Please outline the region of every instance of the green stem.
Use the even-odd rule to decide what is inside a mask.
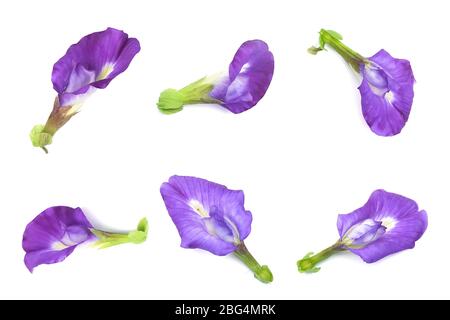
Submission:
[[[309,51],[310,53],[314,54],[325,49],[325,45],[328,45],[334,49],[338,54],[342,56],[345,61],[350,64],[353,69],[358,73],[360,73],[360,65],[366,63],[367,59],[347,46],[341,42],[342,38],[337,32],[330,30],[321,29],[319,38],[320,46],[316,48],[314,47],[310,48]]]
[[[338,252],[344,251],[340,240],[333,245],[329,247],[314,255],[313,251],[305,255],[302,259],[297,262],[299,272],[306,273],[314,273],[319,271],[321,267],[316,267],[317,264],[327,259],[331,256]]]
[[[165,89],[160,95],[157,105],[159,109],[162,113],[169,114],[175,113],[181,111],[184,105],[203,103],[221,103],[221,102],[208,96],[214,87],[215,79],[211,77],[204,77],[179,90],[173,89]]]
[[[243,242],[238,247],[234,254],[238,258],[253,272],[255,277],[259,280],[264,283],[269,283],[273,281],[273,276],[270,270],[267,265],[261,266],[256,260],[250,253]]]
[[[91,232],[99,239],[93,244],[100,249],[108,248],[109,247],[126,243],[130,243],[139,244],[145,242],[148,232],[148,223],[146,218],[142,218],[139,223],[136,230],[126,233],[111,233],[95,229],[91,229]]]

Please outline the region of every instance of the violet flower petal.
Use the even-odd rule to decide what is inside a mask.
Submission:
[[[22,246],[26,253],[24,261],[31,273],[35,267],[42,264],[50,264],[62,261],[80,244],[97,238],[91,232],[92,226],[80,208],[73,208],[61,206],[48,208],[41,213],[28,224],[24,232]]]
[[[361,99],[363,116],[373,132],[382,136],[391,136],[399,133],[405,125],[409,117],[413,101],[414,94],[413,87],[415,81],[411,67],[408,60],[393,58],[386,50],[381,50],[369,59],[370,64],[360,66],[363,79],[359,88],[361,95]]]
[[[140,49],[138,40],[133,38],[128,38],[127,34],[116,29],[109,28],[104,31],[93,33],[82,38],[78,43],[71,46],[66,53],[54,66],[52,74],[52,80],[54,88],[58,93],[59,100],[61,107],[70,106],[82,103],[87,93],[91,93],[94,88],[104,88],[119,74],[126,70],[131,61]]]
[[[344,243],[346,234],[351,228],[369,219],[380,222],[385,229],[384,233],[376,237],[375,241],[367,243],[361,248],[353,249],[351,245],[347,248],[352,252],[360,256],[365,262],[372,263],[386,256],[406,249],[410,249],[414,247],[417,240],[421,238],[427,227],[427,215],[425,211],[419,211],[416,202],[403,196],[381,190],[374,191],[368,201],[364,206],[351,213],[343,215],[339,215],[337,225],[339,234]]]
[[[37,251],[33,251],[26,254],[24,260],[26,266],[30,272],[33,272],[34,268],[42,264],[52,264],[61,262],[65,260],[65,258],[69,256],[75,250],[76,246],[71,246],[61,250],[55,250],[51,249],[47,250],[45,249]]]
[[[234,113],[240,113],[249,109],[256,105],[262,98],[265,94],[272,80],[274,69],[274,58],[266,43],[260,40],[253,40],[243,43],[236,53],[229,67],[228,76],[221,79],[210,93],[210,97],[221,101],[223,106]]]
[[[225,186],[194,177],[172,176],[169,181],[161,186],[161,194],[170,215],[177,228],[182,240],[181,246],[185,248],[200,248],[217,255],[226,255],[236,250],[238,245],[250,234],[252,218],[251,212],[244,209],[244,195],[242,191],[229,190]]]

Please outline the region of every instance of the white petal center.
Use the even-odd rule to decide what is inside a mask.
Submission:
[[[386,91],[385,98],[390,104],[394,99],[394,93],[393,95],[392,91],[388,91],[387,93]]]
[[[391,217],[384,217],[381,219],[382,225],[386,228],[386,232],[395,227],[398,221],[395,219]]]
[[[199,201],[193,199],[189,201],[189,206],[198,214],[202,217],[205,218],[209,217],[209,213],[208,212]]]
[[[52,249],[56,251],[60,251],[65,249],[69,247],[70,246],[66,245],[63,243],[59,241],[54,243],[53,242]]]
[[[247,71],[250,67],[250,62],[249,64],[248,62],[244,64],[241,69],[239,73],[243,73]]]
[[[99,75],[97,76],[96,81],[98,81],[106,79],[111,73],[114,69],[114,65],[112,64],[106,64],[103,68]]]

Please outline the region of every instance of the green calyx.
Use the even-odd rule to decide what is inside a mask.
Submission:
[[[273,281],[273,276],[268,266],[266,265],[260,265],[256,260],[250,253],[244,244],[245,243],[241,243],[233,254],[238,258],[254,273],[254,277],[260,281],[264,283],[269,283]]]
[[[315,266],[319,263],[325,260],[336,253],[346,250],[342,246],[339,240],[337,243],[330,247],[322,251],[317,254],[310,252],[303,257],[302,259],[297,262],[298,271],[302,273],[314,273],[318,272],[322,268]]]
[[[214,87],[214,85],[209,77],[205,77],[179,90],[173,89],[167,89],[163,91],[160,95],[157,105],[160,111],[165,114],[172,114],[178,112],[182,110],[184,105],[190,104],[205,103],[220,103],[220,101],[210,98],[209,94]]]
[[[367,59],[358,53],[348,47],[341,42],[343,38],[340,34],[332,30],[321,29],[319,33],[319,47],[312,47],[308,49],[309,53],[314,55],[321,51],[326,50],[325,47],[327,45],[333,48],[336,52],[340,54],[347,63],[358,73],[360,73],[360,65],[367,63]]]
[[[184,97],[180,92],[175,89],[165,89],[160,95],[157,105],[160,111],[165,114],[170,114],[178,112],[182,110],[183,109],[184,101]]]
[[[45,127],[44,125],[37,125],[35,126],[34,126],[29,135],[29,136],[34,147],[39,147],[43,149],[47,154],[48,152],[46,146],[51,144],[52,142],[53,135],[50,133],[46,132]]]
[[[142,218],[139,223],[136,230],[130,232],[125,234],[117,233],[111,233],[93,229],[91,231],[98,239],[94,244],[95,247],[102,249],[117,245],[123,244],[127,243],[140,244],[146,241],[148,232],[148,222],[146,218]]]

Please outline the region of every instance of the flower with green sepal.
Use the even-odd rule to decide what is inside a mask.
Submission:
[[[419,210],[416,202],[400,195],[376,189],[371,195],[366,204],[360,208],[348,214],[339,214],[337,226],[340,237],[335,244],[316,254],[310,252],[297,262],[298,272],[307,273],[314,273],[320,270],[317,265],[336,253],[348,251],[360,256],[365,262],[372,263],[394,253],[404,250],[414,248],[416,241],[421,238],[427,227],[427,213],[423,210]]]
[[[106,232],[93,227],[85,215],[81,208],[74,208],[63,206],[54,206],[46,209],[33,219],[27,226],[24,232],[22,246],[26,253],[24,260],[26,266],[32,273],[34,268],[43,264],[50,264],[62,262],[79,246],[85,243],[92,243],[99,248],[105,248],[121,244],[129,243],[138,244],[142,243],[146,240],[148,231],[148,223],[146,218],[141,219],[135,231],[124,233],[118,233]]]
[[[202,78],[179,90],[173,89],[166,89],[160,95],[157,105],[161,113],[170,114],[176,113],[182,110],[184,105],[201,104],[217,104],[236,114],[250,109],[258,103],[264,96],[271,82],[274,70],[274,59],[266,43],[260,40],[253,40],[244,42],[237,51],[232,61],[229,66],[228,72]]]
[[[366,122],[374,133],[381,136],[392,136],[400,133],[408,120],[410,114],[414,96],[414,92],[413,88],[415,81],[411,66],[409,61],[405,59],[398,59],[393,57],[386,51],[382,49],[371,57],[365,57],[350,48],[342,43],[342,36],[335,31],[322,29],[319,33],[319,46],[309,48],[308,52],[315,55],[319,52],[326,50],[327,45],[335,50],[351,67],[361,79],[361,83],[358,88],[360,92],[361,98],[362,113]]]

